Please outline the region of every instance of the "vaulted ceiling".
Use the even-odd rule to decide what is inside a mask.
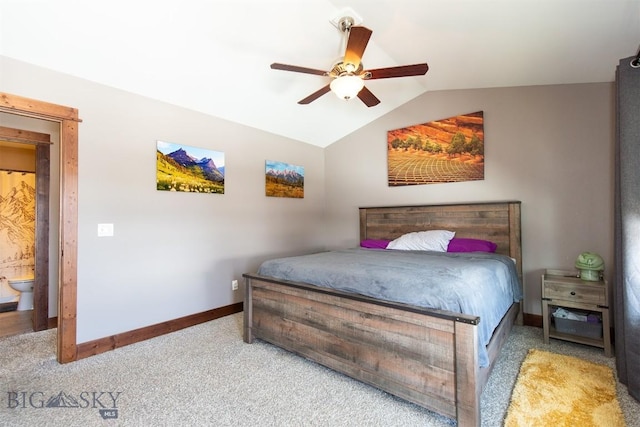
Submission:
[[[427,91],[613,81],[618,59],[636,55],[640,41],[640,0],[296,0],[284,1],[262,0],[114,0],[99,3],[79,0],[0,0],[0,54],[22,61],[184,107],[314,145],[325,147]],[[428,62],[430,68],[427,75],[368,81],[366,85],[382,102],[370,109],[357,99],[344,102],[329,92],[307,106],[296,103],[330,82],[328,77],[274,70],[269,67],[273,61],[328,71],[343,54],[343,34],[330,22],[346,14],[353,15],[374,32],[361,60],[367,69]]]

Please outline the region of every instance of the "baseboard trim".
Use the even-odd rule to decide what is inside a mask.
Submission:
[[[118,334],[83,343],[77,344],[77,349],[76,360],[82,359],[132,344],[199,324],[239,312],[243,311],[243,303],[239,302],[231,305],[171,320],[157,324]]]
[[[528,313],[523,313],[523,324],[526,326],[543,327],[543,318],[541,315],[537,315]]]
[[[7,312],[16,311],[17,309],[18,302],[16,301],[12,301],[14,302],[0,303],[0,313]]]

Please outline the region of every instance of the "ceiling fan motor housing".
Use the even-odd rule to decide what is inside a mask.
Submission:
[[[363,66],[361,62],[356,69],[353,64],[348,64],[341,61],[334,65],[329,74],[332,77],[337,77],[345,75],[360,75],[363,71]]]

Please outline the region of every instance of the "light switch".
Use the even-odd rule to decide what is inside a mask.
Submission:
[[[114,235],[114,224],[98,224],[98,228],[97,233],[98,237],[109,237]]]

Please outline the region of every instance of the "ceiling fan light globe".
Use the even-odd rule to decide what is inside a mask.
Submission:
[[[340,76],[331,81],[330,86],[331,89],[337,97],[341,99],[348,100],[352,98],[357,96],[364,86],[364,81],[360,77],[353,75],[346,75],[344,76]]]

